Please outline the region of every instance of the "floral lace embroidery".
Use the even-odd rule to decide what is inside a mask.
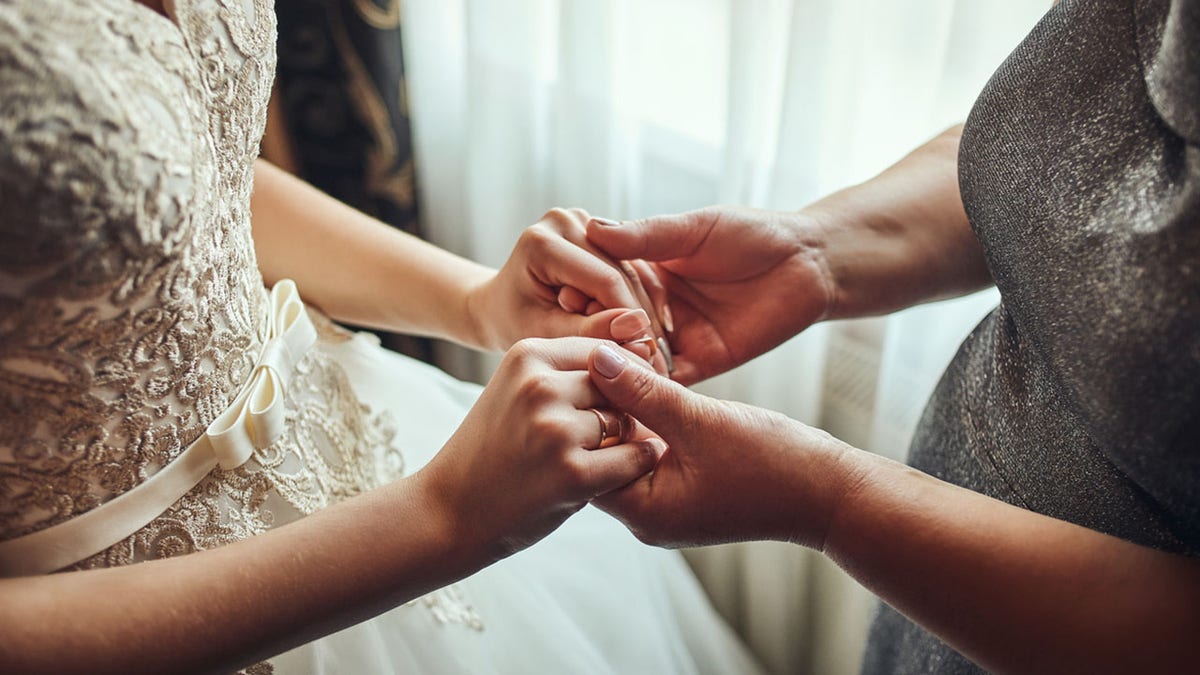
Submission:
[[[250,372],[263,340],[267,296],[256,263],[249,221],[253,171],[274,69],[274,11],[270,0],[176,0],[174,22],[130,0],[58,3],[52,11],[36,0],[0,0],[0,298],[0,539],[14,538],[65,521],[137,486],[183,451],[234,397]],[[144,529],[74,568],[112,566],[210,548],[257,534],[400,476],[404,466],[389,423],[357,400],[343,371],[319,345],[302,360],[288,395],[288,431],[236,471],[216,471]],[[460,621],[479,628],[478,619],[453,588],[420,600],[441,621]],[[337,330],[324,329],[322,341],[337,341]]]

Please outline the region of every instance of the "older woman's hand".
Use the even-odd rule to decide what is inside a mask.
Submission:
[[[663,546],[690,546],[759,539],[786,540],[821,549],[837,502],[853,482],[854,470],[844,459],[853,450],[833,437],[774,412],[700,395],[654,372],[609,346],[598,346],[590,356],[591,381],[615,409],[627,412],[662,438],[668,446],[653,472],[596,500],[597,505],[622,520],[641,541]]]
[[[661,216],[621,223],[593,218],[587,225],[587,242],[614,259],[641,259],[639,270],[668,333],[676,367],[673,377],[686,385],[720,373],[760,355],[828,315],[833,295],[833,283],[825,261],[821,226],[805,214],[766,211],[732,207],[714,207],[677,215]]]

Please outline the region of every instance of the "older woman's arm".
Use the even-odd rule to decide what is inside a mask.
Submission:
[[[847,445],[825,433],[770,411],[713,399],[690,391],[601,347],[592,356],[592,382],[618,408],[630,413],[665,440],[670,447],[653,473],[598,501],[647,543],[676,546],[754,539],[786,540],[821,550],[882,599],[991,672],[1022,673],[1193,672],[1200,655],[1200,560],[1145,547],[993,499]]]

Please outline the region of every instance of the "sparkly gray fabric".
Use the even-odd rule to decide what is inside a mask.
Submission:
[[[972,224],[984,246],[1002,301],[967,338],[932,397],[912,445],[911,464],[935,476],[1029,509],[1153,547],[1194,555],[1200,553],[1200,31],[1200,0],[1066,0],[1051,10],[987,85],[969,118],[959,153],[960,188]],[[977,667],[890,608],[882,605],[871,632],[863,669],[865,673],[976,673]]]

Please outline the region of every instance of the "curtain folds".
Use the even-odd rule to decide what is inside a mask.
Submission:
[[[262,156],[299,176],[330,195],[399,229],[421,236],[405,79],[399,0],[281,0],[275,4],[278,21],[278,71]],[[427,361],[432,359],[433,341],[409,336],[383,335],[389,347]]]
[[[404,46],[425,236],[447,248],[495,266],[504,260],[520,231],[552,206],[579,206],[610,217],[632,218],[726,202],[794,210],[828,192],[868,178],[944,128],[964,119],[977,92],[997,65],[1051,4],[1048,0],[608,0],[408,0],[403,4]],[[901,460],[925,400],[962,337],[997,301],[993,291],[884,318],[820,325],[745,367],[700,386],[707,393],[769,407],[824,428],[857,445]],[[691,552],[689,558],[719,607],[775,672],[854,672],[873,601],[829,563],[793,547],[757,543]],[[457,350],[440,354],[442,365],[461,377],[485,379],[492,363]]]

